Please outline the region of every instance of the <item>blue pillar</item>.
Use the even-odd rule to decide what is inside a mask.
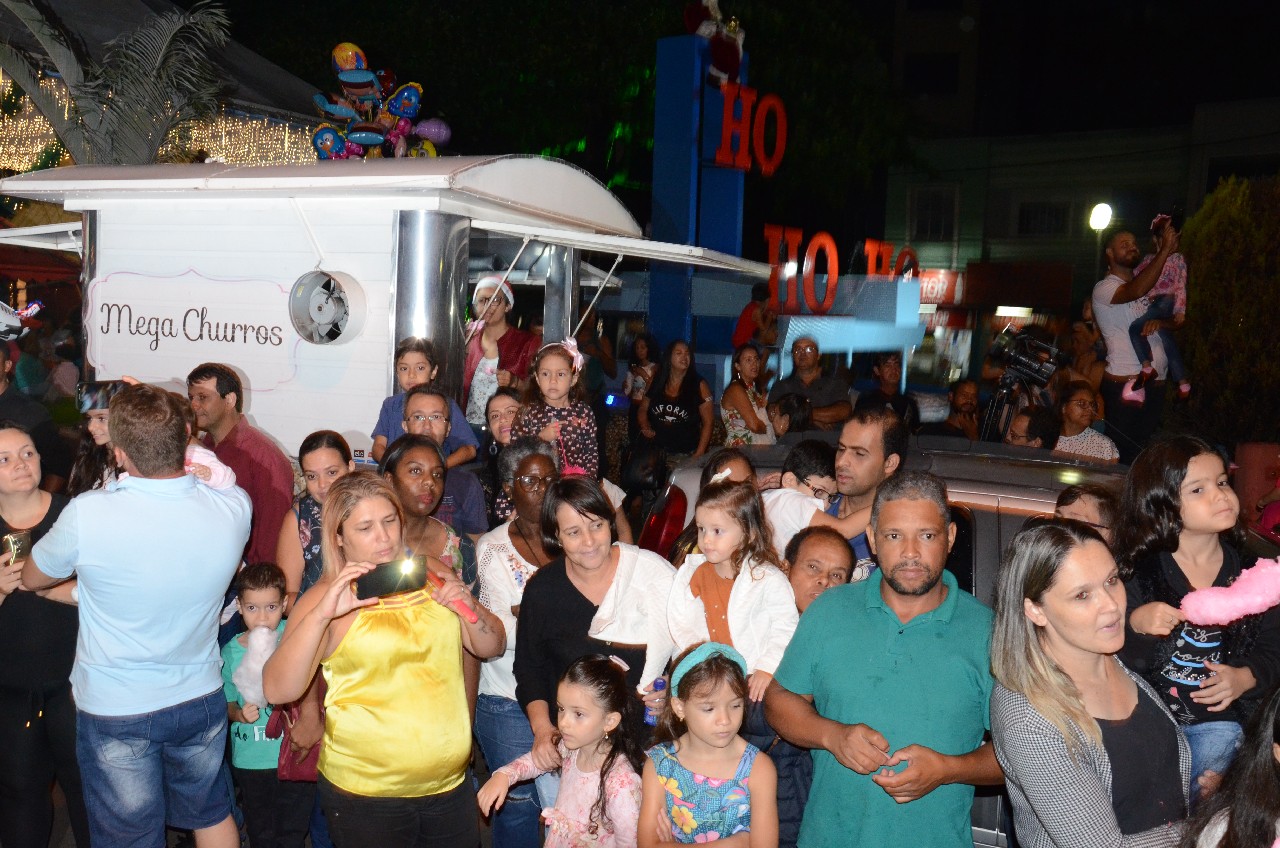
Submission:
[[[710,65],[708,42],[699,36],[689,35],[661,39],[658,43],[655,106],[652,207],[652,236],[655,240],[691,244],[741,256],[744,172],[715,165],[715,153],[719,145],[724,103],[718,85],[708,84],[707,71]],[[649,328],[663,345],[677,339],[692,340],[691,308],[693,267],[652,262],[649,295]],[[744,55],[740,81],[745,84],[747,63]]]

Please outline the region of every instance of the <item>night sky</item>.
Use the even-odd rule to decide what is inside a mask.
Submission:
[[[651,68],[657,38],[684,33],[682,3],[656,0],[454,3],[328,0],[227,0],[237,40],[325,91],[338,87],[329,67],[329,49],[340,41],[354,41],[366,51],[374,68],[390,67],[400,79],[424,84],[424,116],[439,114],[454,126],[453,153],[545,152],[573,161],[612,185],[640,220],[648,220],[649,159],[643,142],[652,132]],[[979,3],[971,31],[979,41],[979,82],[974,134],[1012,135],[1186,125],[1197,103],[1272,97],[1280,93],[1275,65],[1278,13],[1267,3],[1074,1],[1054,4],[1001,0]],[[721,1],[722,12],[739,16],[746,31],[753,86],[783,96],[792,130],[786,159],[776,178],[748,175],[744,254],[763,259],[762,223],[769,221],[831,231],[842,244],[881,234],[885,167],[911,158],[908,105],[891,78],[894,17],[893,2]],[[904,0],[909,7],[955,16],[959,28],[966,11],[963,0]],[[630,138],[617,137],[619,125],[634,133]]]

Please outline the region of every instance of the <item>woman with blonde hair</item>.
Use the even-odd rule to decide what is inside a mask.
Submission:
[[[1114,560],[1098,532],[1079,521],[1038,521],[1018,534],[1009,545],[997,580],[991,666],[997,683],[992,692],[991,725],[996,755],[1005,772],[1019,842],[1027,848],[1094,848],[1099,845],[1156,848],[1178,844],[1186,811],[1190,753],[1183,736],[1155,690],[1113,656],[1124,643],[1125,591]]]
[[[441,581],[434,587],[359,600],[354,583],[379,564],[404,558],[403,510],[391,484],[374,472],[360,470],[341,478],[329,489],[322,512],[324,577],[295,604],[280,645],[264,669],[264,691],[271,703],[287,703],[301,696],[319,667],[327,680],[325,731],[319,765],[319,790],[336,846],[449,846],[478,843],[474,789],[466,777],[471,751],[471,721],[463,683],[462,650],[485,659],[500,654],[506,641],[502,624],[483,607],[473,604],[469,591],[452,570],[428,559],[429,570]],[[424,831],[419,822],[429,819],[433,824]]]

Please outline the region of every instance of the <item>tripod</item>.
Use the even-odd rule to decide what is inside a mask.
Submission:
[[[1024,397],[1035,399],[1039,391],[1032,382],[1012,368],[1007,368],[998,380],[997,390],[985,412],[979,433],[979,441],[1002,441],[1017,408],[1016,403],[1019,390]]]

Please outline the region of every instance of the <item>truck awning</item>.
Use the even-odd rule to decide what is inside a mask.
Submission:
[[[471,225],[476,229],[588,251],[614,255],[621,254],[632,257],[678,264],[688,264],[768,279],[771,273],[771,265],[748,260],[705,248],[624,236],[609,235],[547,227],[524,225],[473,219]]]
[[[81,221],[72,221],[59,223],[0,229],[0,243],[24,247],[61,251],[81,252],[82,241],[81,236]]]

